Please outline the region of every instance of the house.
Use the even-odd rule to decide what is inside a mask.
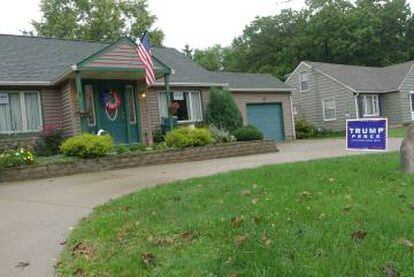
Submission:
[[[345,119],[381,117],[388,117],[390,126],[396,126],[411,122],[414,118],[413,100],[414,88],[414,73],[413,69],[414,61],[383,67],[367,67],[325,63],[302,61],[286,81],[286,84],[294,89],[292,93],[292,98],[294,114],[303,117],[315,127],[330,130],[345,130]]]
[[[161,47],[153,49],[153,60],[157,78],[156,84],[147,89],[144,80],[145,76],[144,68],[135,51],[136,43],[126,37],[112,44],[82,41],[10,35],[0,35],[0,138],[37,138],[45,126],[52,126],[62,129],[65,136],[72,136],[84,132],[96,133],[100,130],[104,130],[112,135],[117,143],[152,143],[152,132],[159,130],[168,115],[169,104],[166,91],[170,91],[170,98],[178,107],[175,113],[179,125],[202,123],[209,97],[209,92],[212,87],[221,87],[230,90],[243,116],[244,124],[252,124],[258,127],[268,139],[282,140],[294,138],[293,118],[291,110],[291,90],[286,84],[267,74],[255,74],[212,72],[202,68],[175,49]]]

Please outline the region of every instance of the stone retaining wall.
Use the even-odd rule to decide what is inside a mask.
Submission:
[[[180,150],[171,150],[159,152],[150,152],[119,155],[90,160],[80,160],[64,163],[40,166],[33,166],[3,169],[0,169],[0,182],[17,181],[44,178],[63,176],[84,173],[126,168],[154,165],[212,159],[249,155],[255,154],[277,152],[276,142],[270,141],[252,141],[250,142],[239,142],[213,145],[209,146],[193,148],[188,148]]]

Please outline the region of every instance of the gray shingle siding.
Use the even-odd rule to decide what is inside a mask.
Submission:
[[[347,118],[356,118],[355,107],[355,102],[352,91],[328,77],[310,68],[304,64],[301,64],[299,68],[294,73],[287,82],[289,86],[294,88],[292,95],[293,104],[298,107],[299,114],[303,116],[306,120],[316,127],[331,130],[341,130],[345,129],[345,123]],[[322,100],[335,100],[336,108],[336,120],[328,121],[324,121]],[[299,74],[304,71],[307,71],[309,75],[309,89],[304,92],[299,92]]]
[[[398,94],[398,100],[396,99],[394,100],[400,104],[393,110],[392,111],[393,114],[397,114],[397,112],[400,116],[399,118],[400,122],[396,124],[402,124],[407,123],[412,121],[411,114],[410,95],[410,91],[414,91],[414,71],[412,68],[402,83],[400,87],[400,90]]]

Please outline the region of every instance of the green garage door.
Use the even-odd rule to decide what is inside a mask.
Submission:
[[[283,113],[281,104],[274,103],[264,104],[247,104],[247,111],[248,123],[258,128],[263,134],[265,139],[269,139],[274,140],[281,141],[285,140],[283,120]]]

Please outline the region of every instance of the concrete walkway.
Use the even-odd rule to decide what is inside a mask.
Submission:
[[[344,149],[344,140],[311,140],[280,144],[278,153],[176,164],[145,167],[79,175],[49,179],[12,183],[0,183],[0,276],[22,276],[41,277],[54,275],[54,265],[62,247],[61,243],[79,219],[91,212],[93,207],[109,200],[132,192],[141,189],[176,180],[200,176],[205,176],[220,172],[264,165],[350,155],[358,153],[347,153]],[[392,139],[390,143],[390,151],[395,151],[399,149],[401,139]]]

